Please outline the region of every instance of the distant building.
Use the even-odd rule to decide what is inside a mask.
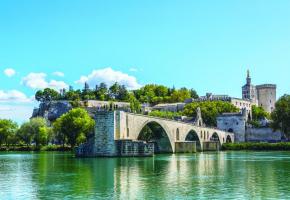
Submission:
[[[175,112],[183,111],[185,104],[186,103],[165,103],[163,104],[158,104],[152,107],[152,110],[166,111]]]
[[[245,100],[251,101],[253,105],[257,105],[263,107],[266,111],[270,113],[275,109],[276,97],[276,85],[274,84],[268,84],[258,85],[256,86],[252,85],[249,70],[247,72],[247,82],[242,88],[242,98]]]

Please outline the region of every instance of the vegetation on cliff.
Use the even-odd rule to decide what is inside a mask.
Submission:
[[[196,91],[192,89],[183,88],[179,89],[171,88],[161,85],[151,84],[146,85],[136,90],[130,91],[123,85],[121,85],[116,82],[116,83],[109,87],[105,83],[101,83],[98,85],[96,85],[94,89],[89,88],[88,84],[85,84],[84,90],[73,90],[71,87],[69,91],[63,90],[59,93],[53,89],[45,88],[47,89],[37,91],[35,95],[35,100],[42,102],[54,100],[66,100],[74,103],[83,100],[89,100],[112,101],[117,101],[130,102],[134,96],[134,98],[141,103],[148,103],[152,105],[155,105],[159,103],[167,103],[182,102],[188,98],[198,98]]]

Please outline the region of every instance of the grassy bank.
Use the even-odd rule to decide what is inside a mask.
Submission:
[[[0,151],[71,151],[72,149],[71,147],[67,146],[52,145],[48,145],[46,146],[37,147],[35,146],[10,146],[8,147],[4,146],[0,147]]]
[[[244,150],[263,151],[290,151],[290,142],[283,142],[279,143],[227,143],[222,145],[222,150]]]

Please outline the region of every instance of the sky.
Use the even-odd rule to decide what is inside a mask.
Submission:
[[[42,0],[0,0],[0,118],[10,118],[20,123],[28,119],[32,113],[32,109],[38,104],[32,99],[36,90],[48,87],[58,89],[71,85],[75,88],[81,88],[86,80],[91,86],[102,81],[109,84],[118,81],[132,90],[148,83],[162,84],[168,86],[195,88],[200,95],[210,92],[217,94],[226,94],[236,97],[241,97],[241,88],[245,81],[247,68],[250,70],[254,84],[276,83],[278,96],[290,92],[290,1],[286,0],[271,1],[267,0],[222,0],[218,1],[208,0],[145,0],[141,1],[127,0]]]

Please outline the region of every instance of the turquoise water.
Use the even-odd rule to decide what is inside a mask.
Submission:
[[[0,199],[290,199],[290,153],[286,152],[230,152],[166,155],[160,155],[150,158],[93,158],[79,159],[68,153],[0,153]]]

